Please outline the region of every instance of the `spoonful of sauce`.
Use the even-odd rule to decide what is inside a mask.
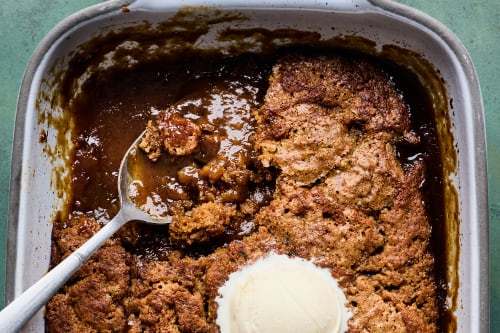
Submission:
[[[121,162],[118,177],[118,192],[120,203],[120,211],[103,227],[79,248],[13,301],[0,312],[0,332],[17,332],[63,285],[88,259],[99,247],[125,224],[130,221],[140,221],[151,224],[171,224],[171,216],[166,216],[149,214],[136,206],[130,192],[131,185],[134,180],[130,172],[139,150],[139,144],[144,134],[144,131],[128,149]]]

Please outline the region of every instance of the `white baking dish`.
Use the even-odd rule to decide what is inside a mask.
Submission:
[[[435,98],[448,98],[452,105],[440,116],[443,126],[441,135],[447,150],[444,154],[447,180],[449,242],[459,243],[458,247],[452,247],[449,256],[457,256],[458,265],[451,265],[448,284],[457,292],[449,295],[449,302],[457,319],[457,332],[487,332],[489,324],[488,281],[488,230],[486,160],[483,108],[477,77],[469,56],[460,41],[440,23],[413,9],[388,1],[381,0],[293,1],[252,1],[248,0],[218,1],[214,0],[172,1],[139,0],[135,1],[109,1],[77,13],[63,21],[51,31],[36,50],[26,70],[18,102],[12,165],[9,222],[6,303],[11,301],[42,276],[47,270],[50,256],[51,224],[54,212],[63,208],[65,194],[61,187],[65,180],[66,151],[57,151],[55,135],[63,135],[69,140],[71,136],[71,127],[68,121],[65,133],[53,129],[53,122],[66,119],[63,110],[49,103],[58,92],[49,86],[55,69],[63,70],[79,45],[102,33],[118,30],[148,21],[154,23],[165,21],[185,5],[215,7],[223,11],[238,12],[242,19],[230,22],[235,29],[262,28],[271,29],[288,28],[304,31],[316,31],[325,39],[341,36],[359,36],[374,41],[376,50],[382,50],[382,46],[395,44],[420,54],[435,66],[444,81],[447,95]],[[213,40],[214,32],[222,26],[216,23],[196,44],[200,47],[227,47],[232,45]],[[23,332],[42,332],[44,325],[41,311],[23,330]],[[39,142],[41,132],[47,133],[47,144]],[[52,154],[45,153],[48,146]]]

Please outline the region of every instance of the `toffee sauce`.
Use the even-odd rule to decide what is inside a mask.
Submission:
[[[128,166],[134,180],[131,185],[132,191],[130,196],[137,206],[153,215],[162,216],[175,213],[176,208],[184,212],[204,202],[217,201],[230,204],[244,204],[248,200],[260,208],[271,200],[274,187],[272,175],[259,174],[257,155],[253,145],[256,128],[256,121],[252,113],[261,102],[264,78],[260,73],[254,73],[259,66],[249,59],[249,63],[237,65],[225,63],[211,75],[201,74],[192,80],[182,99],[167,109],[164,113],[177,118],[201,130],[200,136],[190,152],[176,155],[164,151],[158,159],[152,162],[140,149],[133,157]],[[180,134],[178,124],[164,122],[160,125]],[[244,69],[250,64],[252,68]],[[226,181],[220,181],[224,176]]]
[[[406,142],[401,142],[396,145],[396,153],[404,167],[423,159],[426,170],[425,180],[420,189],[429,218],[430,216],[431,231],[430,250],[435,259],[434,274],[437,286],[436,291],[437,300],[440,311],[439,323],[438,327],[444,332],[448,332],[448,324],[452,322],[453,314],[447,308],[447,250],[446,237],[447,229],[444,220],[444,209],[445,205],[443,165],[439,143],[437,138],[435,118],[434,118],[432,102],[426,91],[420,84],[414,74],[390,64],[386,64],[385,68],[391,75],[396,85],[403,95],[405,101],[410,107],[410,116],[411,130],[417,134],[420,139],[419,143],[410,145]]]
[[[102,76],[90,77],[82,88],[82,94],[71,102],[70,107],[75,119],[76,138],[72,169],[72,201],[68,210],[70,215],[91,214],[100,222],[105,224],[119,209],[116,184],[118,167],[125,151],[145,127],[147,121],[154,118],[158,111],[167,108],[197,91],[210,92],[216,81],[240,79],[254,91],[256,96],[248,103],[257,106],[261,103],[268,84],[267,79],[278,53],[291,51],[284,50],[270,54],[245,54],[223,59],[220,54],[189,50],[167,58],[139,64],[132,69],[117,69]],[[408,166],[418,160],[425,160],[427,176],[422,188],[426,206],[431,217],[432,231],[431,250],[436,260],[435,268],[436,286],[440,311],[440,332],[448,332],[453,315],[446,305],[447,289],[446,227],[443,222],[445,205],[441,151],[437,137],[432,101],[427,91],[419,82],[415,75],[401,66],[373,57],[392,78],[410,108],[411,128],[422,140],[417,144],[399,143],[396,148],[401,164]],[[171,246],[167,241],[166,228],[153,226],[140,226],[141,232],[139,246],[127,249],[133,254],[148,259],[163,259]],[[211,241],[208,245],[190,247],[184,251],[187,255],[198,256],[205,254],[222,245],[241,236],[233,232]],[[347,52],[337,50],[332,52]]]
[[[106,223],[115,215],[119,208],[117,189],[117,171],[124,153],[146,126],[147,122],[157,117],[158,112],[174,105],[187,117],[208,123],[224,134],[219,147],[228,158],[235,158],[242,151],[250,168],[256,159],[251,138],[255,132],[256,124],[251,113],[262,101],[266,91],[273,57],[253,54],[247,54],[232,58],[221,58],[219,53],[186,51],[169,58],[143,63],[131,69],[110,71],[108,75],[92,77],[82,86],[82,93],[70,105],[75,120],[76,138],[72,169],[72,186],[73,199],[68,210],[70,215],[91,214],[101,223]],[[140,150],[138,156],[141,178],[150,192],[140,194],[138,200],[150,200],[152,192],[161,195],[161,200],[171,203],[192,195],[188,186],[179,183],[175,173],[187,166],[203,163],[204,156],[170,157],[165,154],[156,162],[150,162]],[[134,254],[149,259],[165,257],[172,246],[168,241],[168,226],[145,226],[137,224],[140,240],[136,240],[128,249]],[[192,245],[185,249],[187,254],[195,257],[209,253],[233,240],[241,238],[254,230],[253,216],[246,216],[220,236],[214,238],[207,244]],[[249,183],[247,196],[261,207],[271,201],[274,190],[274,179],[258,183]],[[227,99],[237,95],[239,106],[231,105]],[[229,111],[239,108],[238,114]]]

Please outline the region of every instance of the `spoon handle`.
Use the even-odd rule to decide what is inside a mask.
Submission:
[[[105,241],[111,237],[121,226],[127,222],[124,212],[121,209],[116,216],[74,252],[46,274],[38,281],[14,300],[0,312],[0,332],[4,333],[18,332],[24,325],[61,287]]]

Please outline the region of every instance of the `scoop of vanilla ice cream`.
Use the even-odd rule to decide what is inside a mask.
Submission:
[[[327,269],[318,268],[312,262],[297,258],[293,258],[283,255],[272,254],[230,275],[228,280],[219,290],[220,296],[216,300],[218,304],[217,323],[222,333],[340,333],[347,331],[347,324],[350,314],[345,306],[346,298],[342,291]]]

